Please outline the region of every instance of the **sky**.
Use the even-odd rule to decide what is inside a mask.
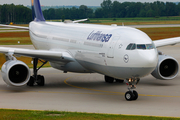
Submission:
[[[40,0],[41,4],[41,5],[48,6],[61,6],[65,5],[65,6],[69,5],[73,5],[76,6],[74,5],[81,6],[79,5],[94,6],[100,6],[100,4],[104,1],[102,0]],[[31,5],[31,0],[0,0],[0,4],[2,5],[3,4],[9,4],[14,3],[12,4],[18,5],[20,4],[25,6],[30,5]],[[158,0],[117,0],[115,1],[123,2],[127,1],[128,2],[153,2]],[[177,2],[180,0],[159,0],[157,1],[170,2]],[[116,0],[112,0],[110,1],[114,1]]]

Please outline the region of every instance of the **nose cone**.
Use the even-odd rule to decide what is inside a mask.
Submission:
[[[139,54],[140,59],[140,63],[142,67],[154,67],[154,69],[157,65],[158,61],[158,57],[157,50],[148,50],[150,51],[147,50],[145,51],[140,51]]]

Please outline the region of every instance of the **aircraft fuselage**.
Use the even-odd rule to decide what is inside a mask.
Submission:
[[[75,59],[75,64],[71,63],[68,65],[63,66],[61,63],[57,63],[50,61],[52,67],[69,72],[73,72],[92,73],[94,72],[120,79],[139,78],[143,77],[149,74],[156,68],[158,61],[158,53],[151,39],[143,32],[134,28],[127,27],[123,26],[110,26],[102,25],[80,24],[72,23],[50,22],[31,22],[29,27],[30,35],[33,44],[36,49],[46,50],[63,51],[65,52]],[[74,69],[72,65],[79,66],[78,68]]]

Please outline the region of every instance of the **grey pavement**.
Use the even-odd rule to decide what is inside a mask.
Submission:
[[[127,91],[127,87],[125,83],[118,83],[108,84],[104,82],[104,76],[97,74],[84,74],[68,73],[66,74],[60,71],[56,70],[52,68],[44,68],[39,71],[39,73],[45,76],[46,81],[46,85],[43,87],[36,86],[32,87],[27,87],[17,88],[9,87],[5,84],[0,75],[0,108],[17,109],[40,110],[50,110],[67,111],[80,112],[101,113],[137,115],[158,116],[163,116],[180,117],[180,81],[180,76],[179,76],[173,80],[169,80],[165,81],[161,80],[157,80],[150,75],[141,79],[140,83],[138,84],[137,89],[139,96],[138,100],[134,101],[126,101],[123,94]],[[159,50],[167,54],[176,58],[180,63],[180,44],[175,46],[170,46],[159,48]],[[24,45],[23,48],[27,48]],[[31,45],[29,48],[33,48]]]

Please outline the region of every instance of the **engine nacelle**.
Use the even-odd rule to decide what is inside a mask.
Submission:
[[[155,70],[151,73],[152,75],[153,76],[158,79],[165,80],[169,80],[173,79],[178,75],[179,69],[179,65],[176,59],[172,57],[165,55],[159,55],[159,59],[158,64]]]
[[[1,69],[2,77],[5,82],[9,85],[11,86],[15,86],[18,87],[23,86],[27,84],[30,78],[31,72],[30,74],[30,70],[29,68],[24,62],[16,60],[10,60],[5,63],[3,65]]]

